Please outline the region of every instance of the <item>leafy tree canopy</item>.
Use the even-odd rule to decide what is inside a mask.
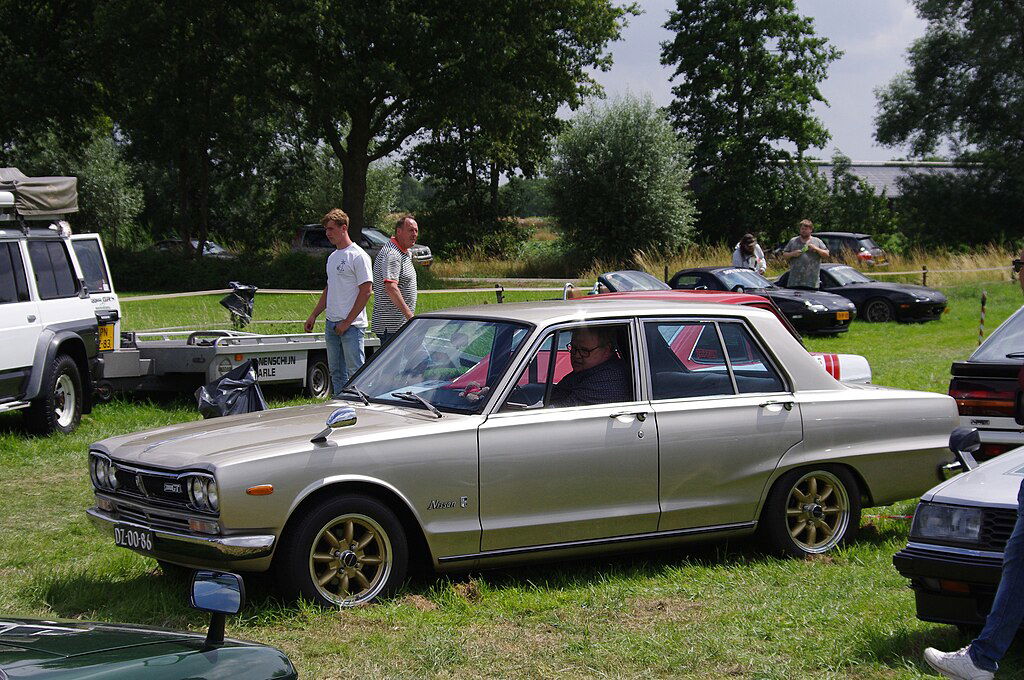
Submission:
[[[552,212],[569,247],[584,257],[609,262],[624,262],[638,251],[654,254],[669,254],[681,248],[689,240],[695,213],[688,187],[690,178],[686,144],[677,136],[663,113],[648,99],[640,100],[627,97],[602,108],[593,108],[575,117],[570,126],[557,140],[554,159],[548,175],[548,185],[552,198]]]
[[[828,65],[842,54],[814,32],[812,19],[797,14],[793,0],[678,0],[665,27],[677,33],[674,39],[662,44],[662,63],[674,66],[674,99],[668,110],[677,129],[693,141],[692,163],[701,218],[700,231],[707,238],[720,239],[758,230],[771,220],[781,170],[778,162],[791,157],[779,144],[795,145],[800,156],[807,148],[824,146],[830,136],[810,111],[815,101],[824,101],[817,85],[826,77]]]

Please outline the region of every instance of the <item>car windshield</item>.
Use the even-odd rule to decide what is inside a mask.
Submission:
[[[372,228],[364,228],[362,232],[363,236],[374,245],[383,245],[388,242],[389,238],[381,232]]]
[[[873,280],[850,266],[839,266],[837,267],[832,267],[827,270],[836,281],[838,285],[843,286],[852,284],[873,282]]]
[[[1021,348],[1024,347],[1024,307],[1022,307],[993,332],[991,336],[970,356],[969,361],[986,362],[1005,362],[1007,358],[1019,360],[1024,357],[1020,353]]]
[[[660,290],[671,290],[670,286],[653,276],[645,272],[632,270],[624,270],[626,271],[609,272],[602,274],[597,281],[612,291],[618,292],[629,291]]]
[[[422,408],[414,400],[393,396],[397,393],[413,393],[441,410],[462,413],[479,413],[487,402],[529,330],[526,325],[490,320],[427,317],[412,319],[398,336],[385,347],[365,367],[350,384],[376,402],[400,403],[415,408]]]
[[[727,289],[732,289],[737,286],[741,286],[745,289],[769,289],[775,287],[773,283],[751,270],[743,268],[733,268],[718,271],[718,276]]]

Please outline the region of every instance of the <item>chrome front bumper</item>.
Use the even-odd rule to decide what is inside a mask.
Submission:
[[[116,519],[96,506],[85,511],[96,528],[113,536],[115,524],[152,532],[154,539],[154,549],[152,553],[146,553],[158,558],[166,557],[172,561],[185,560],[198,560],[204,562],[231,562],[269,557],[273,550],[275,539],[274,535],[210,536],[177,533],[159,529],[133,522]]]

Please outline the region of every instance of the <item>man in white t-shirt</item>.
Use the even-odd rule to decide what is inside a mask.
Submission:
[[[322,218],[327,238],[337,248],[328,258],[326,267],[327,285],[305,324],[305,332],[311,332],[320,313],[326,310],[325,336],[334,397],[338,396],[351,376],[365,361],[363,338],[367,323],[366,306],[372,290],[372,266],[370,258],[361,247],[353,242],[348,234],[349,218],[341,209],[333,209]]]

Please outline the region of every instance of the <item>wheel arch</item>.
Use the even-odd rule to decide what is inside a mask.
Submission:
[[[796,470],[804,470],[836,468],[844,469],[852,475],[857,485],[862,507],[871,507],[874,503],[872,494],[865,478],[855,466],[843,461],[829,461],[820,463],[810,462],[802,462],[786,467],[778,467],[764,488],[756,515],[758,523],[763,516],[769,495],[781,478],[790,472]]]
[[[37,345],[35,356],[34,366],[25,398],[31,400],[39,396],[43,379],[47,369],[59,353],[67,354],[76,364],[82,384],[82,414],[90,413],[93,405],[93,379],[89,366],[89,360],[84,341],[77,333],[69,330],[44,330]]]
[[[276,546],[280,546],[294,529],[295,524],[314,507],[325,500],[345,495],[360,495],[372,498],[382,503],[395,514],[405,531],[409,546],[410,565],[433,568],[435,560],[422,526],[407,500],[393,488],[376,480],[366,479],[340,479],[327,481],[318,487],[306,490],[306,494],[294,504],[276,542]],[[274,558],[276,561],[278,553],[275,546]]]

